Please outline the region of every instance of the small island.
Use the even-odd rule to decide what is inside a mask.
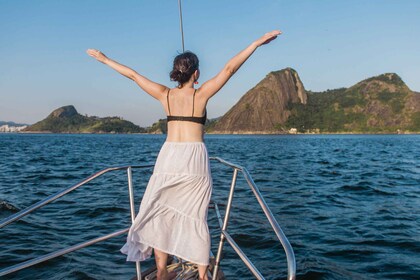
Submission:
[[[84,116],[78,113],[73,105],[67,105],[59,108],[55,110],[46,118],[36,123],[25,128],[23,132],[71,133],[145,133],[146,129],[140,127],[119,117],[106,117],[102,118],[94,116]]]

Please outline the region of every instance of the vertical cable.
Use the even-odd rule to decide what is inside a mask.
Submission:
[[[184,39],[183,26],[182,15],[181,0],[178,0],[179,11],[180,19],[180,26],[182,41],[182,52],[185,52],[184,43]]]

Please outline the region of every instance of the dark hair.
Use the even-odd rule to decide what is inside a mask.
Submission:
[[[178,82],[180,87],[185,83],[189,81],[194,72],[199,69],[199,61],[197,56],[193,52],[187,51],[183,53],[176,56],[173,63],[173,69],[170,73],[170,80]]]

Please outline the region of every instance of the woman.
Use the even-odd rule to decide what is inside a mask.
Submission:
[[[160,101],[168,117],[168,128],[166,141],[160,151],[151,177],[142,200],[139,212],[128,234],[127,242],[120,251],[127,255],[127,261],[141,261],[150,257],[154,248],[155,259],[158,271],[158,279],[170,279],[166,267],[168,253],[197,264],[199,269],[199,279],[207,279],[207,268],[209,260],[210,244],[210,238],[207,222],[207,209],[210,199],[212,188],[212,181],[207,150],[203,141],[204,127],[206,119],[206,104],[211,97],[216,94],[258,47],[275,39],[282,32],[278,31],[272,31],[259,38],[230,60],[216,76],[203,84],[199,89],[193,89],[200,75],[198,57],[189,51],[178,55],[174,60],[173,69],[170,75],[171,80],[178,82],[178,86],[172,89],[149,80],[135,71],[107,57],[98,50],[90,49],[86,51],[89,55],[137,83],[145,92]]]

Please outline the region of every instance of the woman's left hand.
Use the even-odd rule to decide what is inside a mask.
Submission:
[[[88,52],[86,53],[100,62],[105,63],[106,60],[108,59],[107,56],[98,50],[94,49],[89,49],[85,52]]]
[[[273,40],[277,38],[277,36],[282,34],[283,33],[279,30],[276,30],[269,32],[265,34],[260,38],[257,40],[256,41],[257,45],[259,46],[264,45],[269,43]]]

